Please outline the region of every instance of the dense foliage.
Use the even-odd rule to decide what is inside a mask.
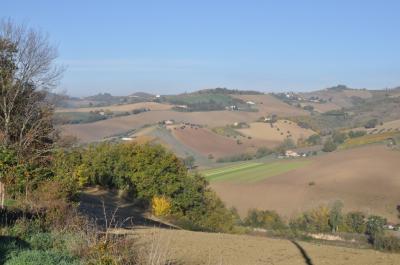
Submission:
[[[171,214],[190,222],[199,229],[203,229],[215,231],[231,230],[232,222],[229,212],[215,194],[208,187],[207,181],[201,176],[197,174],[189,174],[186,167],[180,159],[160,145],[118,144],[104,143],[74,150],[59,150],[54,157],[54,166],[55,178],[65,183],[71,193],[86,185],[98,185],[109,188],[117,188],[131,194],[132,198],[137,198],[149,203],[154,197],[161,196],[171,201]]]

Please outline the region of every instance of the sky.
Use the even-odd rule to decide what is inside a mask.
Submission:
[[[283,91],[304,91],[320,89],[343,83],[350,87],[375,89],[400,86],[400,0],[373,0],[327,0],[323,1],[311,0],[241,1],[205,0],[199,1],[181,0],[139,1],[63,0],[58,1],[50,0],[0,0],[0,18],[8,18],[49,34],[51,43],[58,47],[59,55],[57,63],[65,66],[66,70],[58,89],[74,96],[84,96],[107,91],[115,95],[125,95],[140,91],[162,94],[182,93],[207,88],[222,87],[270,92]]]

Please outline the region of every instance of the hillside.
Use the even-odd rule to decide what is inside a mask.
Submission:
[[[207,264],[215,265],[218,264],[241,265],[247,264],[258,265],[270,264],[281,265],[297,265],[312,264],[317,265],[321,264],[328,265],[374,265],[379,264],[392,265],[399,264],[400,255],[384,253],[371,250],[359,249],[302,242],[254,236],[221,234],[183,231],[179,230],[153,229],[140,229],[133,232],[128,232],[136,238],[149,242],[158,249],[157,255],[165,256],[170,260],[180,262],[177,264],[190,264],[194,265]]]
[[[345,210],[359,210],[369,213],[379,214],[395,221],[397,220],[396,207],[400,200],[399,190],[400,186],[400,177],[397,164],[400,159],[400,152],[390,150],[381,145],[371,145],[358,148],[341,151],[315,157],[307,158],[308,164],[281,174],[276,174],[263,179],[261,175],[258,182],[235,182],[230,179],[225,181],[211,182],[212,186],[223,200],[230,206],[235,206],[242,215],[246,215],[248,209],[253,208],[275,210],[286,217],[290,217],[302,211],[317,207],[322,204],[328,204],[340,199],[344,204]],[[249,176],[253,174],[246,172]]]

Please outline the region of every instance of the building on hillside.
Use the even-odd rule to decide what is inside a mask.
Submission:
[[[173,125],[175,122],[172,120],[165,120],[164,123],[164,125]]]
[[[256,103],[252,101],[247,101],[246,104],[251,105],[255,105]]]
[[[287,150],[285,153],[285,156],[288,157],[301,157],[299,156],[301,155],[296,152],[291,150]]]

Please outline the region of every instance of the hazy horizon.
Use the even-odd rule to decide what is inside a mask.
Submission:
[[[381,89],[400,86],[400,54],[398,50],[400,37],[397,33],[400,23],[397,12],[400,7],[400,1],[379,1],[293,1],[237,3],[229,1],[204,1],[200,2],[166,1],[141,2],[121,1],[114,3],[99,1],[70,1],[66,2],[13,0],[4,2],[0,11],[0,17],[12,19],[48,33],[51,41],[59,47],[59,63],[65,65],[67,69],[58,90],[73,96],[85,96],[106,92],[116,95],[125,95],[140,91],[156,94],[173,94],[193,91],[207,88],[224,87],[243,90],[256,90],[264,92],[291,91],[311,91],[342,84],[356,88]]]

